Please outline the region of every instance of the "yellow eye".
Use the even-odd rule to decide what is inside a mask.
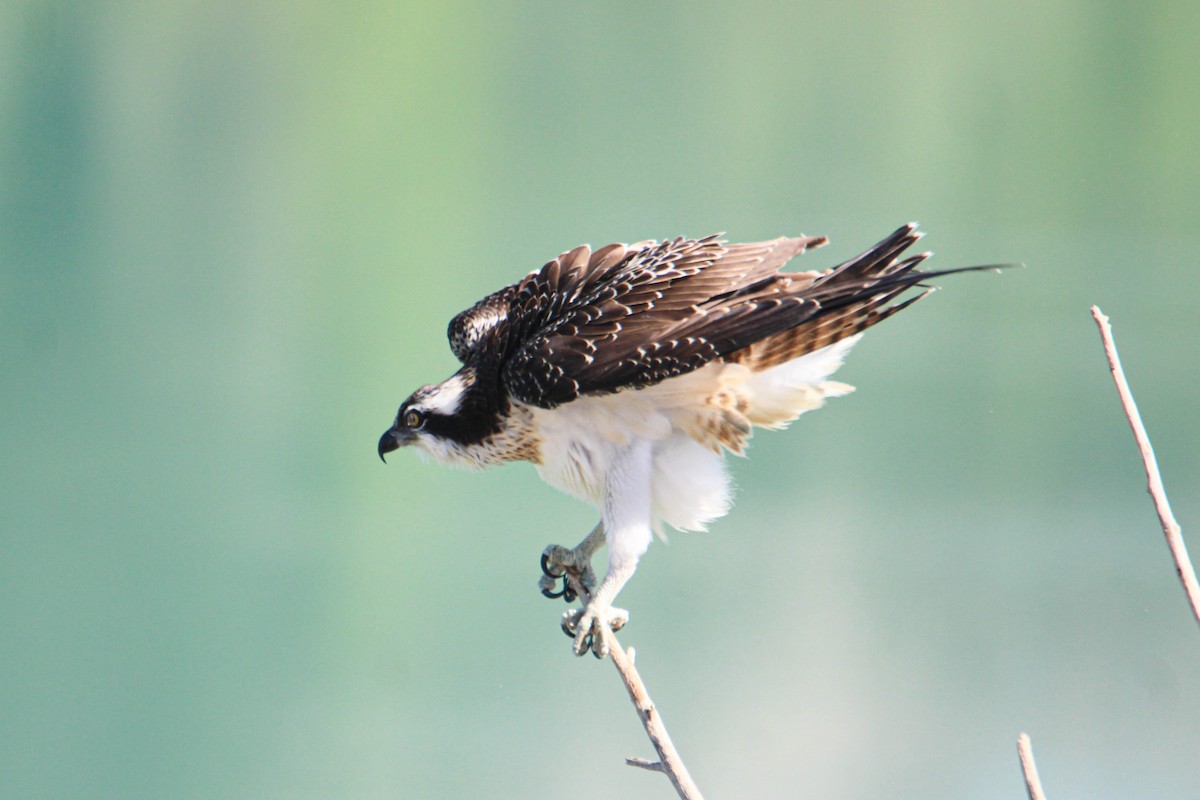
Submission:
[[[404,427],[414,430],[420,429],[423,425],[425,421],[424,415],[419,411],[415,409],[410,409],[404,415],[402,420]]]

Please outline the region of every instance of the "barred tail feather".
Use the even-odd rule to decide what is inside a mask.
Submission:
[[[795,326],[762,339],[727,356],[726,360],[743,364],[756,371],[767,370],[830,346],[849,337],[857,335],[931,293],[933,289],[923,282],[929,279],[958,272],[996,269],[996,266],[979,266],[924,272],[917,269],[932,253],[925,252],[896,261],[903,250],[920,239],[923,234],[916,230],[916,223],[902,227],[869,250],[821,275],[809,284],[797,286],[797,293],[819,304],[816,312]],[[900,302],[893,302],[910,289],[924,287],[927,291]]]

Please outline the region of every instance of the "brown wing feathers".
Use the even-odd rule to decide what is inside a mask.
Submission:
[[[605,247],[594,252],[585,246],[574,249],[458,316],[451,324],[452,347],[466,363],[485,342],[512,397],[550,408],[585,393],[609,392],[651,384],[694,370],[715,359],[728,359],[761,370],[809,353],[866,329],[925,295],[894,304],[901,293],[942,272],[921,273],[917,268],[928,253],[897,260],[902,252],[922,236],[909,224],[860,255],[827,272],[779,272],[792,257],[826,242],[824,237],[783,238],[762,242],[729,245],[714,236]]]
[[[503,381],[516,398],[549,408],[583,394],[647,385],[690,371],[788,324],[783,318],[795,315],[801,300],[744,294],[774,281],[779,266],[807,247],[825,243],[821,236],[728,246],[715,235],[696,240],[679,238],[663,243],[648,243],[629,252],[625,260],[599,267],[591,265],[567,286],[560,263],[553,262],[521,283],[536,288],[530,296],[555,294],[544,330],[521,345],[504,366]],[[574,250],[557,261],[579,258]],[[722,300],[739,298],[722,308]],[[563,297],[571,298],[565,309]]]

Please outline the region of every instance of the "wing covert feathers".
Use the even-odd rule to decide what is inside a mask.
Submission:
[[[716,236],[609,246],[593,251],[585,245],[566,252],[511,286],[490,295],[453,319],[448,330],[452,350],[464,364],[483,361],[492,367],[512,398],[548,409],[584,394],[599,394],[652,385],[719,360],[740,363],[754,371],[770,368],[857,334],[925,295],[894,303],[900,295],[934,274],[917,270],[927,253],[900,259],[900,255],[923,235],[910,223],[853,259],[825,272],[780,272],[788,260],[828,241],[823,237],[781,238],[757,243],[727,244]]]

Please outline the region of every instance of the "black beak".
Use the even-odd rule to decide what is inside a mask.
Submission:
[[[385,455],[398,449],[401,445],[399,438],[394,429],[390,429],[381,436],[378,445],[378,453],[382,461],[386,462]]]

